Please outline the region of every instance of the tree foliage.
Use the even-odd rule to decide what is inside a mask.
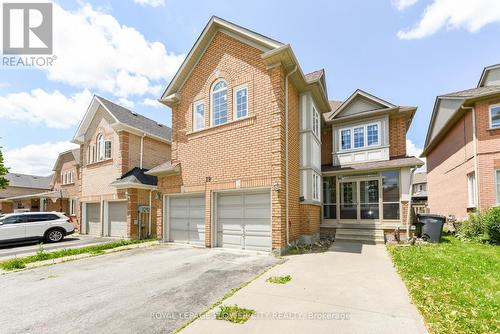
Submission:
[[[8,168],[4,165],[3,153],[2,152],[2,148],[0,145],[0,189],[5,189],[9,184],[9,182],[5,176],[6,176],[8,172]]]

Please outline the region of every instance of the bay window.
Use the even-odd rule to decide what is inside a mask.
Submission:
[[[353,148],[357,149],[366,147],[377,146],[381,144],[380,135],[380,122],[367,124],[355,126],[350,128],[346,128],[340,129],[339,133],[340,139],[340,151],[349,150]]]

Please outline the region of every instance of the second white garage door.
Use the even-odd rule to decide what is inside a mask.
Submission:
[[[179,197],[175,196],[170,198],[170,212],[169,216],[170,224],[170,241],[177,242],[204,245],[205,243],[205,200],[204,195],[199,195],[195,196],[185,196]]]
[[[108,206],[109,222],[109,235],[113,237],[119,237],[124,238],[128,236],[127,229],[127,201],[121,202],[109,202]]]
[[[102,226],[100,216],[100,203],[87,203],[86,206],[86,228],[87,234],[96,235],[102,235]]]
[[[265,192],[247,192],[219,193],[217,200],[217,245],[221,247],[254,250],[270,251],[272,246],[271,229],[271,203],[269,190]]]

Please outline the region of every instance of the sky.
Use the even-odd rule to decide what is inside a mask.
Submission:
[[[94,94],[100,95],[164,124],[171,126],[171,111],[156,101],[168,84],[211,16],[215,15],[292,46],[304,73],[325,68],[329,100],[345,100],[358,88],[398,105],[411,105],[419,107],[408,134],[407,148],[409,155],[417,155],[421,152],[436,95],[475,87],[485,66],[500,63],[500,0],[412,0],[286,1],[255,0],[250,2],[233,0],[190,1],[186,0],[64,0],[54,2],[54,54],[57,58],[51,66],[36,68],[10,68],[0,64],[0,144],[3,148],[5,161],[11,172],[45,175],[50,174],[58,153],[74,147],[70,142]]]

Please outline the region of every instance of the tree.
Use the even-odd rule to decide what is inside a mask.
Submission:
[[[5,176],[8,172],[8,168],[6,166],[5,168],[3,157],[2,148],[0,145],[0,189],[6,189],[9,184],[9,180],[5,178]]]

